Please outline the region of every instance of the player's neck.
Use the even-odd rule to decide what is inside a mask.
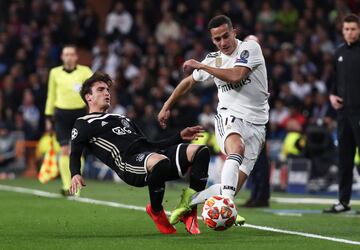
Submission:
[[[92,107],[89,108],[89,113],[107,113],[107,109],[100,108],[94,107],[90,108]]]

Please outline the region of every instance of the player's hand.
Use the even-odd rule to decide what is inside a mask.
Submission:
[[[72,177],[71,184],[69,191],[70,195],[74,195],[78,190],[79,189],[80,189],[86,186],[86,185],[82,176],[80,175],[76,175]]]
[[[199,126],[188,127],[184,129],[180,132],[180,135],[183,140],[189,140],[187,141],[196,140],[199,138],[204,136],[200,133],[206,132],[205,131],[202,126],[197,125]]]
[[[334,95],[330,95],[329,97],[332,107],[336,110],[341,109],[343,106],[343,99],[341,97]]]
[[[170,110],[162,108],[158,115],[158,121],[161,127],[164,129],[168,126],[167,125],[170,115]]]
[[[52,132],[53,130],[53,122],[51,118],[46,118],[45,123],[45,130],[48,132]]]
[[[183,70],[185,71],[195,69],[201,69],[203,65],[203,64],[193,59],[192,59],[185,61],[183,65]]]

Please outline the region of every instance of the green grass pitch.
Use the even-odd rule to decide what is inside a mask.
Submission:
[[[81,196],[93,199],[137,206],[140,210],[128,209],[80,202],[59,197],[50,198],[32,194],[15,192],[1,189],[1,187],[13,186],[46,191],[51,193],[59,194],[60,182],[56,181],[43,185],[32,179],[18,179],[12,180],[0,181],[0,249],[135,249],[164,249],[168,250],[183,249],[277,249],[327,249],[360,249],[360,215],[351,214],[343,215],[331,215],[316,213],[329,205],[289,204],[271,202],[271,209],[282,210],[304,210],[310,213],[281,216],[262,209],[248,209],[238,208],[239,213],[247,219],[247,227],[235,227],[223,232],[216,232],[209,229],[200,221],[202,234],[194,236],[187,233],[181,223],[176,225],[178,231],[177,235],[162,235],[158,233],[153,223],[143,210],[149,199],[146,188],[135,188],[122,184],[107,182],[87,181],[87,187],[82,190]],[[178,201],[183,184],[172,184],[167,186],[164,205],[166,210],[171,210]],[[323,236],[330,238],[320,239],[286,233],[261,230],[251,226],[259,226]],[[242,191],[236,201],[237,205],[244,202],[248,194]],[[352,242],[337,242],[330,239],[348,240]],[[360,205],[353,206],[354,210],[360,210]],[[277,197],[281,194],[272,194]]]

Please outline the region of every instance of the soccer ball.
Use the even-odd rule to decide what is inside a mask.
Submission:
[[[202,212],[202,218],[204,222],[208,227],[217,231],[222,231],[227,229],[233,225],[236,219],[237,213],[236,207],[234,203],[231,199],[220,196],[213,196],[206,201],[203,207]]]

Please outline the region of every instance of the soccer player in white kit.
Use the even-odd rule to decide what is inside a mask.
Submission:
[[[212,79],[218,88],[218,103],[215,127],[217,141],[223,153],[227,155],[221,175],[221,184],[216,184],[198,193],[188,189],[184,191],[181,202],[173,212],[170,218],[170,223],[176,224],[185,213],[189,212],[194,205],[204,202],[208,198],[214,195],[223,195],[233,200],[236,195],[248,177],[265,142],[265,125],[268,121],[269,112],[268,97],[269,98],[266,66],[260,45],[253,39],[242,41],[236,39],[236,33],[229,18],[223,15],[213,17],[209,22],[208,26],[212,41],[218,48],[217,52],[209,53],[201,63],[192,59],[184,62],[184,69],[189,68],[194,70],[192,74],[182,80],[159,112],[158,119],[161,126],[165,128],[169,117],[171,107],[197,83]]]

